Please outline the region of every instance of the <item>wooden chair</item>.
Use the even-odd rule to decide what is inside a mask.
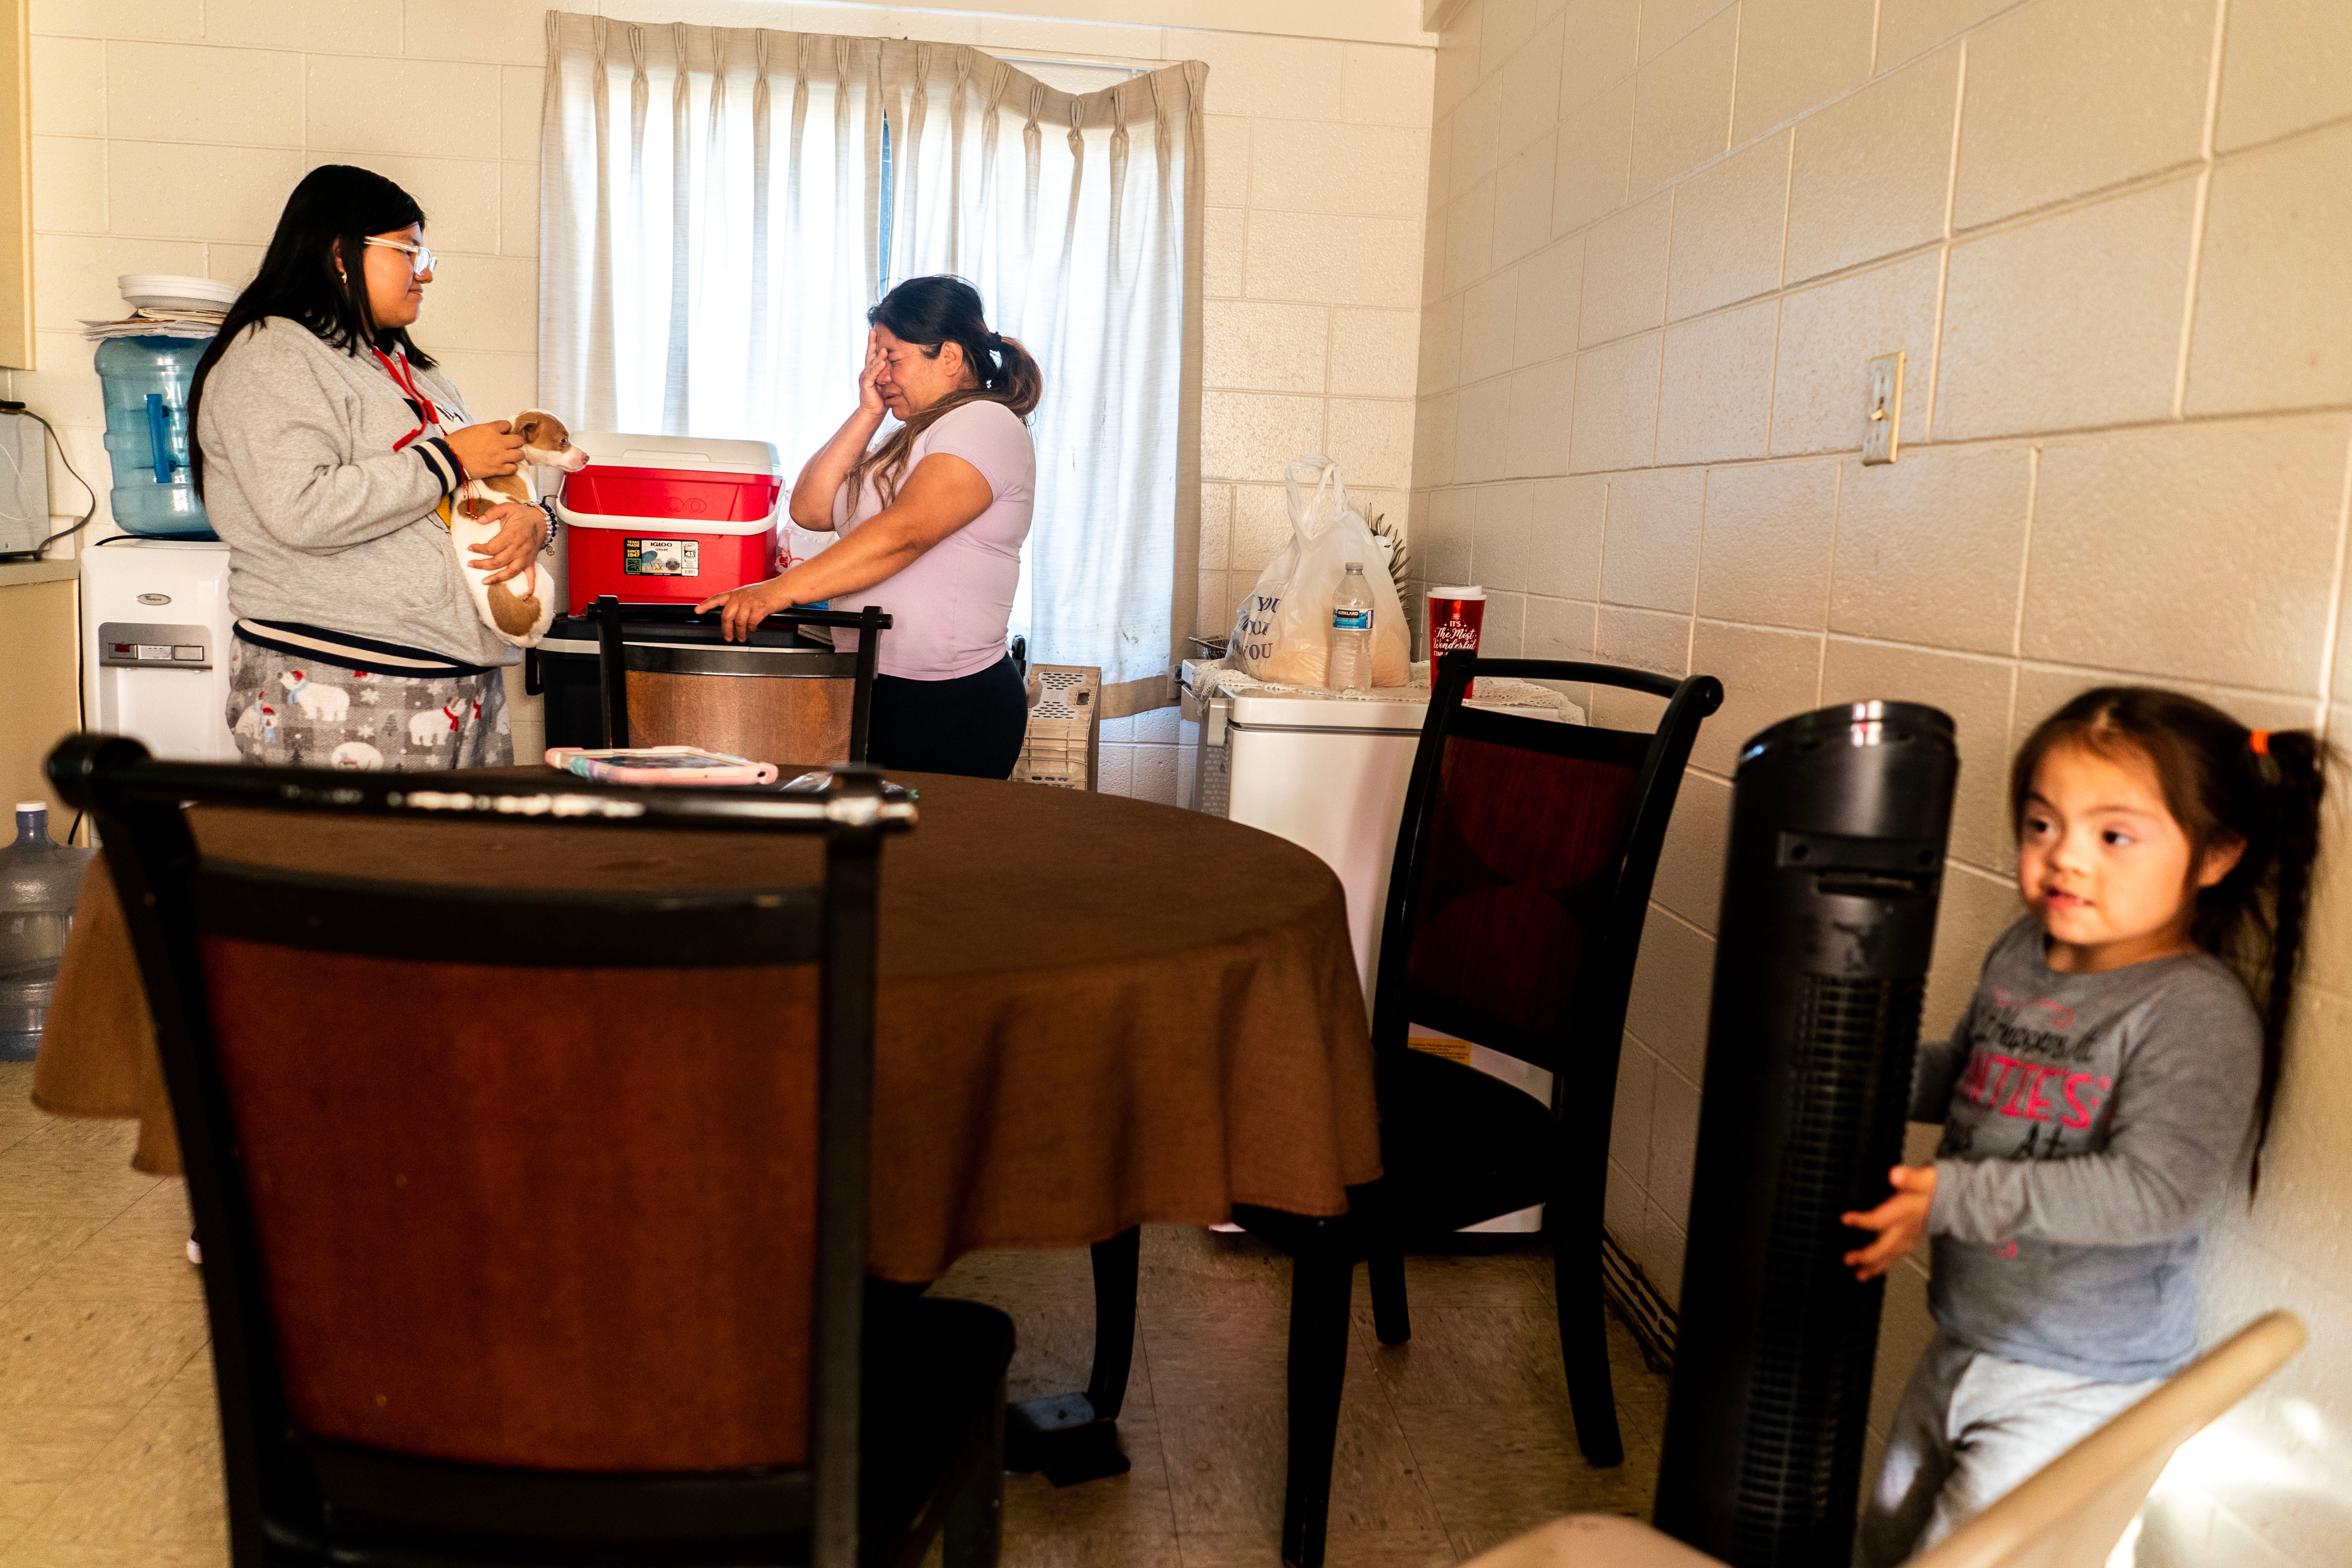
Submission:
[[[603,747],[689,745],[772,762],[866,761],[878,645],[892,619],[871,604],[859,613],[799,609],[772,616],[760,630],[788,632],[803,623],[859,631],[859,648],[852,654],[798,648],[788,653],[717,640],[717,617],[696,617],[688,605],[625,603],[605,594],[590,606],[598,643],[598,693]],[[627,641],[626,629],[648,624],[705,630],[705,641]]]
[[[1297,1568],[1316,1568],[1321,1559],[1345,1358],[1353,1263],[1369,1260],[1377,1336],[1391,1345],[1411,1335],[1401,1248],[1542,1202],[1553,1245],[1561,1346],[1580,1445],[1593,1465],[1622,1460],[1607,1357],[1600,1258],[1611,1116],[1627,998],[1663,838],[1698,724],[1721,704],[1722,685],[1708,675],[1676,681],[1628,668],[1578,663],[1477,658],[1455,652],[1440,662],[1401,822],[1376,978],[1372,1037],[1379,1082],[1384,1175],[1336,1219],[1236,1207],[1235,1222],[1294,1255],[1289,1366],[1290,1426],[1283,1556]],[[1609,685],[1667,699],[1654,733],[1563,725],[1464,706],[1466,688],[1479,675]],[[1549,1105],[1466,1064],[1408,1049],[1408,1026],[1419,1023],[1518,1059],[1554,1075]]]
[[[2063,1454],[1936,1546],[1909,1561],[1910,1568],[2103,1568],[2166,1466],[2183,1443],[2233,1406],[2300,1350],[2308,1337],[2299,1319],[2274,1311],[2255,1321]],[[1603,1514],[1576,1514],[1552,1521],[1471,1560],[1465,1568],[1723,1568],[1721,1562],[1635,1520]]]
[[[2291,1313],[2275,1310],[2254,1321],[2065,1452],[1930,1550],[1911,1560],[1915,1568],[2102,1568],[2179,1446],[2238,1403],[2305,1346],[2308,1336],[2303,1323]]]
[[[1562,1517],[1514,1538],[1470,1560],[1465,1568],[1728,1568],[1721,1560],[1691,1547],[1641,1521],[1615,1514],[1579,1513]]]
[[[152,761],[136,741],[82,734],[52,754],[50,780],[99,826],[151,1005],[199,1232],[221,1409],[232,1560],[236,1566],[755,1563],[910,1568],[943,1530],[949,1563],[981,1568],[995,1562],[1008,1320],[975,1303],[890,1298],[888,1322],[869,1321],[863,1279],[880,838],[915,820],[861,768],[816,797],[563,784],[468,790],[457,777],[251,768]],[[517,827],[702,828],[823,835],[824,881],[811,886],[584,893],[424,881],[450,849],[449,821]],[[379,819],[420,880],[367,881],[219,861],[198,849],[187,804]]]

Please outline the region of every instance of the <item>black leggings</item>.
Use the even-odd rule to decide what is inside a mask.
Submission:
[[[877,675],[875,681],[869,756],[882,768],[997,779],[1009,778],[1019,757],[1026,727],[1027,706],[1024,684],[1009,655],[992,667],[966,677],[935,681]]]

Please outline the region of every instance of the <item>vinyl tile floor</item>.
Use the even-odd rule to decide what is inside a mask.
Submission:
[[[131,1171],[131,1124],[50,1119],[29,1105],[30,1064],[0,1062],[0,1568],[219,1568],[226,1555],[208,1341],[197,1276],[181,1251],[189,1226],[182,1185]],[[1463,1561],[1549,1518],[1578,1510],[1647,1513],[1667,1390],[1613,1320],[1610,1344],[1627,1460],[1609,1470],[1588,1467],[1577,1451],[1558,1350],[1548,1251],[1534,1246],[1497,1256],[1410,1258],[1411,1343],[1379,1346],[1360,1270],[1331,1505],[1329,1568],[1424,1568]],[[1276,1568],[1282,1497],[1288,1261],[1253,1239],[1154,1226],[1145,1231],[1139,1335],[1119,1437],[1133,1466],[1129,1475],[1057,1490],[1039,1475],[1006,1478],[1005,1568]],[[1002,1306],[1017,1324],[1012,1399],[1085,1386],[1092,1349],[1092,1284],[1086,1253],[987,1253],[964,1259],[936,1290]]]

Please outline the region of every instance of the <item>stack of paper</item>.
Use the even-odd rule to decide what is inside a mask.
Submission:
[[[83,320],[86,340],[94,341],[128,336],[157,336],[187,339],[205,339],[215,336],[226,312],[192,308],[138,308],[129,318],[115,321]]]

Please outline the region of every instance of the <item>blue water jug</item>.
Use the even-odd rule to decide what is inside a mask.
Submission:
[[[109,338],[99,347],[95,363],[101,379],[107,426],[105,439],[113,477],[110,499],[115,523],[126,532],[142,536],[183,539],[216,538],[195,492],[190,469],[187,398],[196,364],[209,345],[209,340],[159,336]]]

